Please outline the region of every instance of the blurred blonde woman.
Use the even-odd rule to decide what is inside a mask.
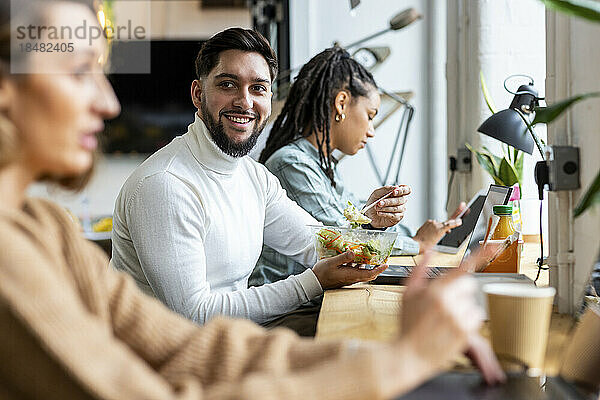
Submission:
[[[24,54],[20,66],[39,73],[10,74],[10,65],[17,53],[10,45],[8,4],[3,0],[0,9],[0,272],[0,397],[4,399],[30,398],[59,399],[194,399],[206,398],[317,399],[389,398],[406,392],[437,372],[472,342],[481,323],[481,312],[472,301],[473,282],[459,275],[427,285],[419,278],[406,290],[405,303],[410,308],[427,312],[405,313],[402,336],[387,344],[367,346],[357,343],[304,341],[288,330],[266,331],[250,322],[216,319],[202,328],[167,310],[162,304],[141,294],[131,279],[108,268],[108,261],[100,250],[84,240],[66,212],[50,202],[26,197],[27,186],[36,181],[49,180],[70,188],[81,188],[92,168],[98,133],[103,129],[103,121],[119,113],[119,104],[97,61],[107,48],[104,40],[95,40],[90,47],[85,40],[76,40],[74,53],[49,56],[39,53]],[[81,0],[46,1],[33,2],[31,24],[50,26],[98,25],[91,7]],[[490,368],[483,368],[488,381],[500,379],[492,363]],[[328,262],[347,262],[352,256],[345,253]],[[452,311],[443,299],[452,297]],[[43,73],[43,69],[54,70],[52,74]]]

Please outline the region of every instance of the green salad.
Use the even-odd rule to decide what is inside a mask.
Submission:
[[[368,217],[360,212],[349,200],[348,202],[348,206],[344,209],[343,213],[346,219],[351,223],[351,227],[354,229],[359,227],[363,224],[369,224],[372,220]]]
[[[387,246],[382,244],[380,240],[376,239],[371,239],[364,242],[358,242],[347,236],[343,235],[340,231],[330,228],[322,228],[317,233],[319,258],[326,258],[340,254],[350,250],[356,254],[353,262],[363,264],[379,265],[385,263],[393,242]]]

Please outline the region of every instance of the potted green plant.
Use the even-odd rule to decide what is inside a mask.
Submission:
[[[503,144],[502,147],[503,152],[502,156],[498,156],[485,146],[478,150],[474,149],[468,142],[466,146],[474,155],[479,164],[492,178],[495,184],[510,186],[519,185],[519,197],[522,192],[521,184],[523,177],[523,152],[520,151],[508,145]],[[480,71],[480,82],[484,98],[491,113],[495,114],[497,111],[489,94],[482,71]]]

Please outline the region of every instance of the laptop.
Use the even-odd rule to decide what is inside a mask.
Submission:
[[[596,400],[599,394],[591,389],[568,382],[559,377],[547,377],[543,383],[536,377],[530,377],[524,374],[507,374],[507,380],[504,384],[495,386],[487,386],[478,372],[446,372],[428,381],[409,393],[396,399],[401,400],[434,399],[457,400],[486,399],[491,400],[500,399],[523,400]]]
[[[455,236],[451,239],[444,240],[448,235],[444,236],[440,242],[444,241],[444,246],[450,248],[455,246],[460,247],[470,234],[470,238],[467,250],[463,256],[463,260],[472,248],[482,240],[486,230],[487,220],[493,213],[493,206],[499,204],[507,204],[512,191],[511,187],[496,185],[491,185],[485,195],[476,195],[470,203],[472,207],[471,212],[465,215],[466,223],[463,219],[463,224],[465,228],[460,235]],[[390,264],[387,269],[375,278],[371,283],[376,284],[386,284],[390,285],[399,284],[403,284],[405,279],[410,276],[413,266],[398,265]],[[450,269],[454,269],[455,265],[450,267],[431,267],[427,269],[428,277],[434,278],[445,273]],[[502,274],[501,276],[512,279],[530,279],[518,274]],[[453,231],[463,227],[461,224],[461,227],[456,227]],[[461,240],[460,237],[464,236],[467,231],[465,238]],[[480,204],[477,205],[478,200]]]

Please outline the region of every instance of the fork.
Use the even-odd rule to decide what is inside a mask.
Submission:
[[[388,197],[393,194],[396,189],[397,188],[394,189],[380,198],[373,202],[369,205],[364,207],[360,210],[360,213],[363,214],[368,210],[375,206],[378,202]]]

